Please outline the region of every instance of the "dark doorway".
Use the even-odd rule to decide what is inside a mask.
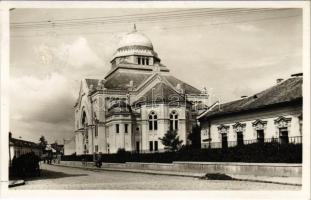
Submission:
[[[264,130],[257,130],[257,142],[263,144],[264,142]]]
[[[241,132],[237,132],[237,145],[240,146],[244,145],[243,137],[243,133]]]
[[[289,140],[288,136],[288,132],[287,128],[281,128],[279,129],[279,133],[280,143],[283,144],[288,144]]]
[[[222,135],[222,148],[227,149],[228,147],[228,142],[227,135],[228,134],[224,133]]]
[[[136,152],[138,152],[139,154],[140,150],[140,142],[136,142]]]

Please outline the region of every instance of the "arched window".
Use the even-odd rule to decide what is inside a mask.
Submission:
[[[178,115],[176,111],[172,111],[170,115],[170,130],[178,130]]]
[[[87,117],[85,111],[83,111],[82,116],[82,120],[81,121],[83,126],[87,125]]]
[[[157,116],[155,112],[153,110],[149,115],[149,130],[157,130],[158,125],[157,122]]]

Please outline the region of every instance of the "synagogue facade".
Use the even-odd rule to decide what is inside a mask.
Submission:
[[[188,135],[196,124],[196,119],[200,111],[206,107],[205,103],[208,97],[206,91],[198,89],[178,79],[171,74],[169,68],[162,64],[159,56],[154,50],[153,45],[149,38],[137,31],[135,27],[133,31],[127,34],[122,38],[116,51],[111,60],[111,70],[101,79],[85,79],[81,81],[80,89],[78,99],[75,105],[75,135],[76,155],[99,153],[116,153],[119,149],[123,149],[127,151],[144,152],[151,152],[164,151],[164,147],[159,139],[169,130],[176,131],[183,144],[189,144]]]

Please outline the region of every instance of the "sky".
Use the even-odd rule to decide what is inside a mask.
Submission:
[[[59,20],[80,19],[117,16],[132,15],[160,12],[176,12],[178,9],[148,9],[144,8],[136,9],[16,9],[11,11],[10,16],[11,23],[10,60],[10,130],[14,137],[37,142],[42,134],[50,142],[56,141],[60,143],[74,136],[74,104],[77,98],[81,80],[85,78],[103,78],[110,69],[110,60],[122,36],[133,29],[133,24],[136,24],[138,31],[142,32],[150,38],[156,51],[161,59],[161,62],[169,68],[172,75],[200,89],[206,87],[213,101],[218,99],[223,102],[239,99],[242,95],[251,95],[274,85],[277,78],[288,78],[291,74],[302,72],[302,18],[300,9],[287,9],[240,13],[232,15],[227,14],[217,15],[197,15],[184,19],[178,17],[149,21],[139,20],[128,17],[126,21],[110,23],[85,24],[60,26],[56,23],[48,25]],[[38,26],[33,22],[40,22],[43,26]],[[28,25],[21,28],[17,23]]]

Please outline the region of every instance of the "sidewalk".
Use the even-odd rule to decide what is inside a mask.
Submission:
[[[114,171],[127,172],[136,173],[140,173],[158,175],[180,176],[187,177],[199,178],[203,177],[206,173],[185,172],[169,171],[147,170],[137,169],[115,168],[107,168],[103,167],[101,168],[91,167],[71,166],[59,164],[54,164],[56,165],[66,167],[70,167],[84,169],[93,170]],[[247,181],[256,182],[269,183],[282,184],[287,185],[302,186],[302,178],[300,177],[272,177],[264,176],[248,175],[226,174],[226,175],[230,176],[234,179],[232,180],[241,181]]]

